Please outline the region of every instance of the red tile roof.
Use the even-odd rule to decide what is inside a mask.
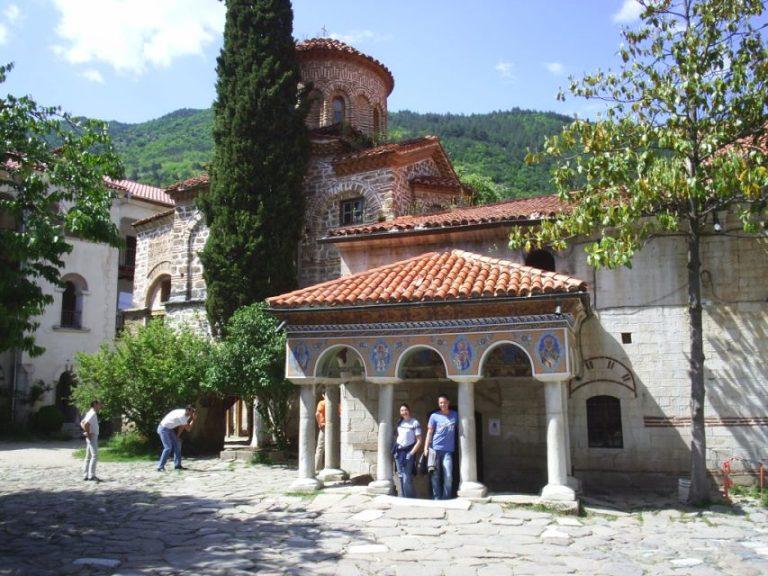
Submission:
[[[544,271],[505,260],[493,258],[459,250],[433,252],[274,297],[267,300],[271,308],[278,309],[345,306],[467,300],[498,297],[527,297],[532,295],[584,292],[588,286],[582,281],[563,274]]]
[[[166,193],[171,193],[182,190],[191,189],[208,184],[210,179],[208,173],[202,173],[198,175],[175,183],[166,188]]]
[[[462,184],[457,177],[449,176],[433,176],[415,176],[410,180],[410,184],[414,186],[418,185],[426,188],[453,189],[458,190],[462,188]]]
[[[156,204],[167,206],[173,206],[174,202],[172,198],[166,194],[164,190],[161,188],[129,180],[114,180],[105,177],[105,182],[107,187],[124,192],[128,197]]]
[[[394,87],[394,78],[391,72],[386,66],[376,59],[368,55],[363,53],[343,42],[329,38],[314,38],[296,43],[297,56],[301,59],[303,55],[319,54],[326,53],[332,53],[370,66],[382,76],[387,86],[388,94],[391,93]]]
[[[363,236],[379,234],[423,230],[451,228],[461,226],[511,222],[523,220],[536,220],[553,216],[568,206],[555,195],[547,195],[529,198],[517,199],[481,206],[461,208],[434,214],[418,216],[402,216],[388,221],[363,224],[330,230],[328,236],[336,238],[341,237]]]
[[[430,151],[443,176],[456,176],[448,157],[437,136],[428,135],[422,137],[376,146],[337,156],[332,162],[336,175],[345,175],[363,171],[373,170],[388,166],[408,163],[410,155],[417,152]]]

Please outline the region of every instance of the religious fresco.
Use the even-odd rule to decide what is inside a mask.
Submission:
[[[345,346],[357,351],[364,364],[364,376],[371,378],[435,378],[480,376],[481,364],[485,365],[484,375],[491,377],[562,376],[567,377],[570,363],[568,357],[570,343],[568,329],[559,327],[492,331],[480,332],[402,335],[392,336],[363,336],[347,337],[342,335],[325,338],[289,338],[288,376],[295,378],[321,377],[323,369],[316,363],[330,347]]]

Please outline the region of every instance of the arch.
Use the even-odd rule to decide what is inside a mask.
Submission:
[[[330,100],[330,124],[334,125],[347,123],[348,119],[348,108],[349,110],[348,100],[345,96],[339,93],[335,93]]]
[[[315,88],[307,95],[308,113],[307,112],[306,123],[311,128],[315,128],[320,127],[324,97],[322,92]]]
[[[405,349],[399,356],[396,365],[395,373],[398,378],[405,379],[447,379],[448,365],[440,351],[432,346],[418,344]],[[428,351],[434,353],[429,356],[431,363],[424,362],[428,358],[421,359],[422,365],[408,366],[406,364],[418,354],[424,353]],[[442,374],[439,369],[435,372],[436,367],[433,362],[439,358]],[[408,375],[409,369],[413,375]]]
[[[160,274],[150,285],[145,302],[145,306],[151,310],[164,309],[165,302],[167,302],[170,296],[171,284],[171,276],[168,274]]]
[[[556,263],[555,256],[549,251],[545,249],[536,249],[531,251],[526,255],[524,263],[528,266],[542,270],[554,272],[556,271]]]
[[[60,327],[82,329],[83,298],[84,294],[88,292],[87,283],[83,277],[78,274],[71,273],[63,276],[62,279],[64,286],[62,294],[60,316]]]
[[[533,373],[533,361],[528,352],[525,348],[514,342],[507,340],[503,340],[494,343],[486,349],[481,358],[479,364],[479,373],[484,377],[532,377]],[[491,374],[487,373],[489,368],[489,360],[492,354],[504,347],[513,347],[515,353],[522,352],[522,356],[527,360],[527,373],[522,374],[515,370],[510,374],[500,373],[502,374]],[[522,367],[522,364],[517,365]]]
[[[351,346],[340,344],[329,347],[321,353],[316,362],[313,376],[317,378],[342,378],[342,372],[351,372],[353,376],[357,376],[366,377],[365,363],[362,356],[358,350]],[[352,358],[350,358],[349,350],[353,353]]]
[[[614,396],[606,395],[595,395],[586,400],[588,447],[593,448],[608,448],[619,449],[623,448],[623,435],[620,399]]]

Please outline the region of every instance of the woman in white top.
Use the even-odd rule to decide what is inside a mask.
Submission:
[[[401,497],[412,498],[416,496],[413,484],[416,456],[422,444],[422,432],[419,422],[411,416],[411,412],[408,404],[401,404],[400,409],[400,419],[397,424],[395,442],[393,448],[393,453],[396,463],[397,472],[401,485]]]

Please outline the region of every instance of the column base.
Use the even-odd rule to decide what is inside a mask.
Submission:
[[[542,489],[541,496],[541,500],[562,501],[576,501],[576,492],[570,487],[565,485],[549,484]]]
[[[367,486],[366,491],[370,494],[385,495],[389,495],[394,494],[394,483],[390,480],[376,480],[371,482]]]
[[[461,483],[458,492],[458,496],[464,498],[484,498],[488,492],[486,486],[481,483],[477,482],[466,481]]]
[[[315,492],[321,489],[323,485],[322,482],[312,478],[297,478],[290,486],[290,491],[295,492],[306,492],[308,493]]]
[[[349,477],[348,473],[343,470],[339,469],[325,468],[318,473],[317,477],[319,481],[326,482],[331,482],[347,480]]]

